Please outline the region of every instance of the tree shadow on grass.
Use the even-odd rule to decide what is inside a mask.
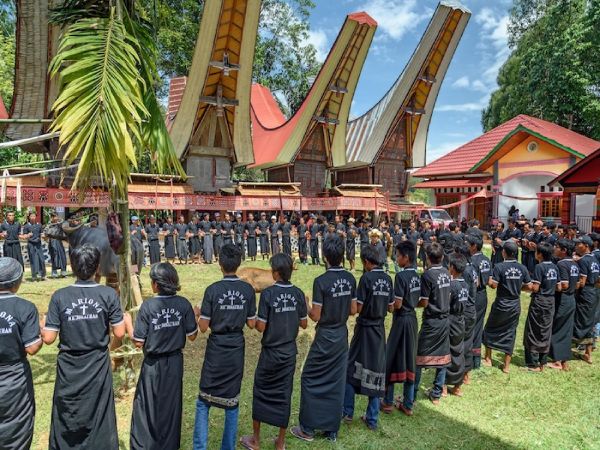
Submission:
[[[46,354],[38,354],[31,358],[29,360],[31,366],[34,383],[34,385],[54,384],[56,375],[57,353],[48,353]]]

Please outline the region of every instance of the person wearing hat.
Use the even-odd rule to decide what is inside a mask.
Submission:
[[[214,254],[218,262],[221,247],[222,248],[223,244],[222,223],[220,213],[216,212],[214,216],[214,220],[212,224],[212,228],[214,229],[213,240],[213,244]]]
[[[252,261],[256,261],[257,249],[257,233],[258,223],[254,219],[254,214],[250,213],[248,215],[248,220],[245,225],[246,239],[246,243],[247,247],[248,255]]]
[[[164,237],[164,247],[165,257],[168,262],[173,262],[176,257],[175,234],[175,225],[173,222],[173,218],[170,214],[166,219],[166,222],[162,226],[162,233]]]
[[[160,241],[159,243],[160,227],[156,222],[156,218],[154,215],[150,215],[149,219],[149,223],[145,226],[145,232],[147,237],[149,248],[150,264],[152,265],[160,262],[161,258],[160,253]]]
[[[260,219],[257,223],[258,229],[256,230],[259,237],[260,249],[262,256],[262,260],[268,259],[270,254],[269,235],[269,229],[270,225],[265,212],[260,213]]]
[[[215,230],[211,221],[210,220],[210,216],[208,213],[204,213],[203,220],[199,224],[199,231],[202,238],[203,255],[205,264],[212,264],[214,257],[214,244],[213,237]]]
[[[581,359],[590,364],[592,363],[592,351],[594,340],[594,328],[596,321],[596,310],[598,302],[597,285],[600,279],[600,264],[596,258],[592,255],[593,241],[588,235],[580,237],[576,242],[576,253],[579,258],[577,262],[580,270],[580,280],[579,284],[580,288],[577,292],[576,297],[576,306],[575,319],[573,331],[573,339],[576,344],[584,346],[584,353],[580,355]]]
[[[3,251],[3,255],[17,260],[22,266],[24,266],[20,243],[21,233],[21,225],[15,218],[15,214],[12,210],[6,213],[6,219],[0,226],[0,235],[4,240]]]
[[[521,291],[531,291],[532,284],[529,272],[525,266],[517,262],[518,248],[517,244],[511,240],[507,240],[502,245],[502,255],[503,261],[498,263],[493,267],[492,274],[488,282],[489,286],[493,289],[497,289],[496,299],[492,305],[484,330],[483,341],[485,348],[485,358],[483,362],[485,366],[492,367],[492,350],[502,351],[504,355],[504,365],[502,369],[503,373],[509,373],[510,364],[515,345],[516,333],[521,311],[520,297]]]
[[[51,278],[58,278],[59,276],[58,272],[60,271],[60,277],[62,278],[66,276],[67,260],[65,251],[62,240],[58,239],[48,238],[48,246],[51,263]],[[55,213],[51,213],[50,224],[55,224],[59,223],[59,216]]]
[[[272,254],[274,255],[281,252],[279,237],[280,233],[280,225],[277,221],[277,217],[273,214],[271,217],[271,222],[269,226],[269,232],[271,244]]]
[[[37,216],[35,212],[31,212],[28,216],[28,221],[22,228],[23,237],[27,238],[27,246],[30,265],[32,278],[33,281],[44,281],[46,276],[45,260],[41,241],[43,232],[42,225],[37,220]]]
[[[15,258],[0,257],[0,331],[0,399],[2,403],[0,430],[2,448],[19,449],[29,449],[33,439],[35,407],[32,372],[26,355],[35,355],[43,345],[40,335],[38,312],[34,304],[16,295],[21,285],[23,274],[23,267]]]

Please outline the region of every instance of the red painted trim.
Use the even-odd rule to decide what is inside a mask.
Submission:
[[[565,164],[570,164],[570,158],[557,158],[555,159],[544,160],[534,161],[527,161],[511,162],[499,163],[499,168],[510,168],[529,167],[533,164],[540,165]]]
[[[512,175],[506,178],[507,179],[500,180],[499,186],[501,186],[513,179],[528,176],[535,176],[540,175],[545,176],[556,177],[557,175],[556,173],[547,171],[525,171],[527,172],[522,172],[515,174]]]

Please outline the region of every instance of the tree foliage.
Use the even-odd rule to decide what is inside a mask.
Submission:
[[[489,104],[482,114],[482,123],[486,131],[520,114],[526,114],[554,122],[593,138],[600,139],[600,40],[600,0],[516,0],[512,12],[510,29],[513,52],[500,71],[498,78],[499,89],[493,93]]]
[[[8,109],[11,103],[13,94],[14,74],[15,48],[15,9],[14,4],[11,0],[10,2],[2,2],[0,5],[0,95]]]
[[[253,79],[277,93],[286,112],[293,113],[298,109],[320,67],[314,46],[308,43],[310,14],[314,6],[313,0],[263,0],[262,4],[253,71]],[[190,69],[204,3],[197,0],[139,0],[148,17],[156,17],[158,25],[157,36],[159,56],[158,67],[164,81],[160,93],[166,95],[168,79],[177,76],[187,75]]]

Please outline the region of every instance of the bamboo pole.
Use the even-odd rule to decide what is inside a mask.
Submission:
[[[51,119],[39,119],[17,118],[9,118],[7,119],[0,119],[0,124],[49,124],[53,122],[53,120]]]
[[[58,132],[54,132],[50,133],[44,134],[37,136],[31,137],[8,142],[0,143],[0,149],[5,149],[13,147],[18,147],[24,145],[41,142],[53,139],[59,137],[60,133]]]

